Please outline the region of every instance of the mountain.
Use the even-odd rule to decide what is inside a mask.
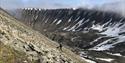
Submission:
[[[40,33],[44,35],[50,39],[59,43],[61,42],[62,43],[64,47],[69,48],[75,53],[80,56],[87,59],[94,61],[98,63],[124,63],[125,61],[125,39],[125,18],[119,14],[114,12],[102,11],[94,9],[85,9],[81,8],[75,9],[43,9],[29,8],[26,8],[22,9],[18,9],[17,13],[10,13],[16,18],[26,25],[35,30],[40,32]],[[21,17],[18,17],[19,16]]]
[[[63,46],[63,51],[61,51],[55,47],[59,46],[58,45],[56,42],[52,41],[43,35],[36,31],[35,31],[21,23],[16,19],[11,16],[5,11],[0,8],[0,53],[1,51],[0,56],[0,63],[86,63],[86,61],[82,60],[80,57],[64,47]]]

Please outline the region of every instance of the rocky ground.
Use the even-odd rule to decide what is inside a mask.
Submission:
[[[37,32],[32,30],[32,29],[22,24],[18,21],[7,14],[0,9],[0,63],[88,63],[80,58],[80,57],[69,50],[63,47],[63,51],[61,51],[55,47],[59,46],[58,45],[58,44],[48,39],[48,38]]]

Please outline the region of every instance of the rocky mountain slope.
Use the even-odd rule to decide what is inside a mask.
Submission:
[[[28,26],[38,31],[54,41],[61,42],[62,42],[64,46],[72,48],[71,49],[71,50],[82,57],[93,60],[94,61],[98,63],[124,63],[125,61],[125,53],[125,38],[125,18],[119,14],[112,12],[94,10],[82,9],[42,9],[30,8],[26,8],[24,9],[19,9],[13,12],[11,12],[11,15],[15,16],[15,17]]]
[[[30,28],[22,24],[11,16],[7,14],[4,10],[0,9],[0,63],[88,63],[86,62],[79,57],[79,56],[74,54],[74,53],[69,50],[65,48],[63,48],[63,51],[61,51],[56,48],[58,45],[58,44],[52,41],[38,32],[33,30]]]

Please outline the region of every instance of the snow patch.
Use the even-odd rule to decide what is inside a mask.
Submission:
[[[86,59],[82,57],[82,59],[89,63],[95,63],[97,62],[87,59]]]
[[[49,19],[48,19],[44,22],[47,23]]]
[[[85,58],[83,58],[88,56],[86,54],[88,53],[83,51],[81,52],[80,53],[80,57],[84,60],[89,63],[96,63],[96,62]]]
[[[40,11],[41,11],[40,7],[39,10]]]
[[[68,27],[66,27],[62,30],[67,30],[65,29],[69,28],[69,25]]]
[[[117,36],[117,37],[109,39],[99,44],[94,47],[89,49],[90,50],[94,50],[98,51],[109,50],[111,48],[116,47],[114,45],[118,44],[119,43],[125,42],[125,36]],[[112,41],[115,40],[117,41]]]
[[[104,26],[105,26],[111,22],[112,20],[111,18],[110,20],[102,25],[96,24],[97,25],[92,25],[92,27],[91,28],[95,30],[98,30],[100,32],[104,30],[105,29]],[[94,20],[93,23],[95,22]]]
[[[120,25],[124,23],[115,23],[112,25],[107,27],[106,31],[105,31],[100,34],[105,34],[105,35],[113,37],[118,36],[119,36],[119,33],[121,33],[125,31],[124,28],[125,30],[125,23],[124,25]]]
[[[37,10],[37,8],[33,8],[36,10]]]
[[[78,8],[73,8],[71,9],[76,10]]]
[[[95,47],[91,49],[88,50],[94,50],[98,51],[109,50],[109,49],[115,47],[111,45],[111,44],[109,45],[103,45],[99,47]]]
[[[109,62],[113,61],[115,59],[107,58],[95,58],[97,59]]]
[[[99,44],[94,47],[89,49],[90,50],[94,50],[98,51],[109,50],[111,48],[116,47],[114,45],[118,44],[119,43],[125,42],[125,36],[123,35],[119,35],[119,33],[123,33],[125,30],[125,24],[124,23],[116,22],[112,24],[109,22],[113,20],[111,19],[110,19],[110,21],[106,23],[101,26],[102,25],[94,25],[90,28],[95,29],[103,32],[99,33],[102,34],[107,35],[104,37],[112,37],[112,38],[105,41]],[[90,44],[92,44],[102,38],[98,38],[94,41],[92,41],[94,42]],[[105,26],[108,24],[108,25],[106,28]]]
[[[59,20],[56,24],[57,25],[61,23],[62,21],[63,20]]]
[[[89,43],[91,44],[91,45],[98,41],[99,40],[105,37],[106,36],[101,36],[103,37],[100,37]]]
[[[93,25],[91,28],[95,30],[102,31],[103,30],[103,26],[97,25]]]
[[[72,16],[68,21],[68,22],[72,22],[71,21]]]
[[[84,18],[81,20],[69,29],[67,30],[70,31],[76,31],[77,28],[84,24],[83,22],[85,18]]]
[[[52,22],[54,23],[58,20],[56,19]]]
[[[111,53],[106,53],[108,54],[116,56],[123,56],[119,53],[113,53],[115,54]]]
[[[67,28],[67,27],[63,29],[64,30],[68,29]]]
[[[72,27],[67,31],[75,31],[75,29],[76,25],[75,25]]]
[[[38,18],[38,14],[37,17],[36,15],[34,19],[36,20]]]
[[[112,44],[106,44],[110,41],[112,40],[110,39],[108,40],[107,40],[99,44],[94,47],[89,49],[89,50],[93,50],[100,51],[107,50],[112,47],[113,47]]]
[[[77,20],[81,17],[79,17],[74,21],[79,21]]]

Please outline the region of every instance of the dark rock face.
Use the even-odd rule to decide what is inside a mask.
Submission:
[[[78,9],[42,9],[28,8],[26,9],[22,9],[19,11],[18,12],[19,14],[14,16],[16,17],[16,18],[21,20],[22,22],[36,30],[37,30],[49,38],[60,43],[61,42],[65,45],[71,47],[73,51],[77,53],[87,51],[87,57],[87,58],[91,59],[92,57],[94,58],[93,60],[100,63],[100,62],[105,63],[107,63],[97,59],[98,57],[103,58],[113,58],[112,62],[110,63],[117,62],[124,63],[124,60],[120,61],[116,60],[114,53],[118,53],[121,54],[122,59],[125,59],[123,56],[124,56],[125,48],[124,50],[125,42],[125,18],[115,13],[111,12],[104,12],[96,10]],[[97,53],[101,54],[99,57],[98,54],[95,56],[94,55]],[[84,55],[81,56],[85,57]],[[89,55],[91,58],[88,57]],[[110,53],[112,54],[107,54]],[[104,57],[103,55],[104,53]],[[91,53],[93,54],[90,54]]]

